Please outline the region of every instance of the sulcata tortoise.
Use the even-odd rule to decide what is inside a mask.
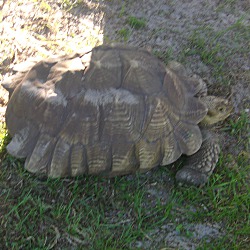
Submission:
[[[149,52],[142,49],[118,46],[103,46],[96,47],[87,52],[43,60],[33,65],[28,69],[18,69],[21,71],[2,84],[10,92],[10,98],[6,113],[6,124],[12,139],[7,148],[9,153],[18,158],[26,158],[25,167],[29,172],[55,177],[75,176],[83,174],[98,174],[110,177],[118,175],[124,175],[139,171],[143,172],[159,165],[166,165],[174,162],[183,154],[189,156],[183,168],[176,173],[177,182],[199,186],[205,184],[215,167],[220,150],[218,140],[209,132],[205,128],[210,125],[222,120],[229,116],[231,108],[227,100],[212,96],[207,96],[205,83],[200,79],[188,76],[183,66],[175,62],[171,62],[167,67]]]

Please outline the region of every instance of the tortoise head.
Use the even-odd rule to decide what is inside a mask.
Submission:
[[[224,120],[232,113],[233,107],[229,102],[228,100],[220,97],[212,96],[204,96],[206,97],[201,97],[202,102],[207,106],[208,110],[207,114],[201,122],[201,125],[207,126],[212,125],[216,123]]]

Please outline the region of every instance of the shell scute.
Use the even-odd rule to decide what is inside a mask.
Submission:
[[[85,53],[45,60],[35,64],[30,70],[22,72],[23,77],[18,74],[17,79],[12,79],[13,84],[9,84],[9,90],[11,95],[6,114],[6,122],[13,138],[9,145],[10,153],[19,156],[27,157],[25,166],[30,172],[44,173],[52,177],[69,176],[75,176],[81,174],[100,174],[111,176],[130,173],[138,170],[145,171],[155,166],[169,164],[179,158],[181,154],[191,155],[198,150],[201,144],[201,135],[198,124],[206,114],[207,109],[195,96],[202,88],[197,81],[188,77],[182,66],[174,65],[167,67],[147,51],[118,46],[100,46]]]

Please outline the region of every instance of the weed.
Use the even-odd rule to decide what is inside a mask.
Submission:
[[[201,37],[199,32],[197,30],[189,39],[189,40],[191,48],[186,50],[186,56],[188,56],[198,54],[203,62],[204,63],[211,66],[215,68],[214,74],[219,75],[223,74],[222,73],[222,69],[224,65],[224,59],[226,55],[222,56],[220,52],[221,50],[221,46],[219,42],[211,42],[211,43],[206,41],[205,37]]]
[[[130,34],[130,30],[126,28],[123,28],[118,31],[118,35],[126,42],[129,38]]]
[[[179,234],[184,235],[187,237],[191,237],[192,235],[192,231],[191,233],[188,229],[187,230],[183,224],[178,224],[175,229]]]
[[[199,55],[202,62],[211,67],[212,67],[213,76],[220,79],[224,82],[228,82],[228,74],[226,69],[227,61],[237,53],[241,52],[247,54],[249,51],[249,46],[241,46],[242,42],[249,40],[250,36],[248,31],[249,27],[243,25],[244,17],[242,17],[233,24],[226,29],[221,30],[215,32],[212,27],[207,26],[197,29],[193,33],[189,38],[189,44],[184,53],[184,57],[195,55]],[[235,33],[233,37],[230,36],[230,45],[225,46],[225,40],[231,32]]]
[[[119,13],[119,17],[121,17],[125,15],[126,9],[126,4],[125,3],[123,4],[122,5],[121,9]]]
[[[127,20],[127,22],[132,28],[136,29],[140,29],[145,27],[146,25],[146,21],[144,19],[135,17],[133,16],[129,16]]]
[[[40,7],[42,11],[43,10],[45,12],[50,12],[51,10],[51,6],[47,3],[43,1],[40,3]]]
[[[163,52],[157,51],[155,51],[153,52],[155,56],[156,56],[162,60],[166,65],[169,61],[174,60],[173,51],[173,49],[172,48],[168,48],[167,50]]]
[[[75,1],[67,0],[61,0],[61,3],[64,9],[67,9],[65,10],[69,11],[74,8],[78,6],[78,5],[82,3],[82,0],[73,0]]]

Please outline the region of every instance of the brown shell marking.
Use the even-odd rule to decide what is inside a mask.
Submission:
[[[110,176],[130,173],[138,170],[145,171],[155,166],[168,164],[174,161],[183,153],[189,155],[195,153],[200,147],[202,139],[197,123],[203,118],[207,111],[203,104],[195,96],[195,84],[191,87],[185,87],[185,79],[189,82],[188,78],[183,74],[178,75],[177,71],[167,68],[147,51],[123,47],[100,46],[85,54],[42,61],[37,64],[24,76],[22,81],[17,85],[10,99],[6,115],[7,126],[13,138],[9,146],[9,152],[18,157],[27,157],[25,167],[32,172],[43,173],[53,177],[74,176],[81,174],[102,174]]]

